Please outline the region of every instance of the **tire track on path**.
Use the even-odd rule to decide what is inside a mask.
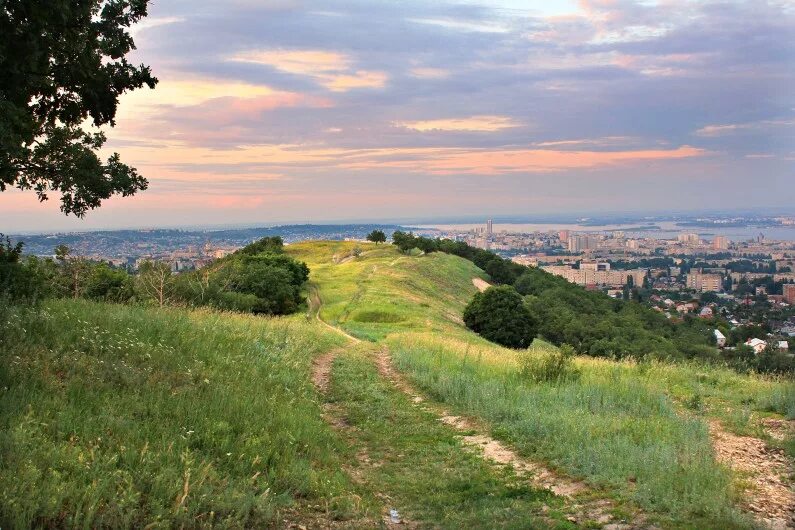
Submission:
[[[612,513],[616,507],[612,500],[590,498],[591,489],[582,481],[563,476],[538,463],[525,459],[506,445],[487,434],[487,429],[475,420],[451,414],[442,407],[429,403],[423,397],[397,370],[394,366],[388,349],[384,347],[374,353],[377,367],[381,376],[411,398],[414,404],[422,407],[438,416],[440,421],[456,430],[464,444],[483,458],[496,464],[512,467],[516,474],[527,478],[537,487],[547,490],[570,501],[568,521],[580,525],[595,523],[609,530],[651,529],[656,527],[647,523],[644,515],[638,512],[633,514],[633,520],[629,522],[616,521]]]

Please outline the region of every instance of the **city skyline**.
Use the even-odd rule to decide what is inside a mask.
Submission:
[[[149,16],[133,30],[138,49],[131,60],[151,65],[161,84],[153,91],[146,89],[122,96],[116,128],[108,130],[108,151],[116,151],[150,180],[150,188],[134,197],[112,199],[80,221],[59,213],[57,196],[40,205],[33,194],[10,190],[0,194],[0,229],[10,232],[134,227],[418,219],[507,215],[572,215],[622,211],[694,211],[705,208],[776,210],[794,204],[795,99],[789,89],[795,80],[795,10],[792,2],[648,2],[592,0],[525,3],[513,1],[373,3],[253,2],[241,0],[227,3],[171,1],[152,4]]]

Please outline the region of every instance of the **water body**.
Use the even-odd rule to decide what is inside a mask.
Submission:
[[[640,228],[641,223],[601,225],[527,223],[493,223],[493,230],[498,233],[502,231],[512,233],[557,232],[561,230],[568,230],[575,232],[604,234],[619,230],[624,231],[627,237],[634,238],[650,237],[660,239],[674,239],[678,234],[687,233],[698,233],[703,239],[710,240],[719,235],[727,237],[730,241],[739,242],[754,239],[761,233],[768,240],[788,241],[795,242],[795,226],[756,227],[752,226],[742,227],[682,227],[671,221],[662,221],[652,223],[659,228],[652,230]],[[455,224],[421,225],[416,228],[435,229],[443,231],[465,231],[485,227],[485,223],[478,224]]]

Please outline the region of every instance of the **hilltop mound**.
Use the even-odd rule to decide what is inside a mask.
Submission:
[[[320,315],[323,320],[363,339],[374,340],[383,338],[390,333],[422,329],[431,332],[448,332],[462,327],[461,316],[466,305],[477,291],[472,278],[486,279],[485,273],[469,261],[459,257],[442,253],[435,253],[419,256],[402,254],[395,246],[344,242],[319,241],[298,243],[285,247],[287,254],[308,264],[311,270],[310,283],[320,289],[322,305]]]

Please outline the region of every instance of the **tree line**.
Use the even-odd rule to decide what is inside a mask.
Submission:
[[[42,258],[23,255],[23,243],[13,243],[6,237],[0,247],[0,298],[14,302],[34,303],[40,299],[58,297],[121,303],[140,303],[154,305],[208,306],[222,309],[264,314],[287,314],[297,311],[302,303],[301,288],[308,279],[309,269],[305,263],[297,261],[284,253],[282,239],[278,237],[267,237],[246,246],[236,252],[201,269],[176,275],[172,273],[170,264],[159,261],[148,261],[141,264],[136,274],[130,274],[126,269],[74,255],[63,245],[56,247],[53,258]]]

